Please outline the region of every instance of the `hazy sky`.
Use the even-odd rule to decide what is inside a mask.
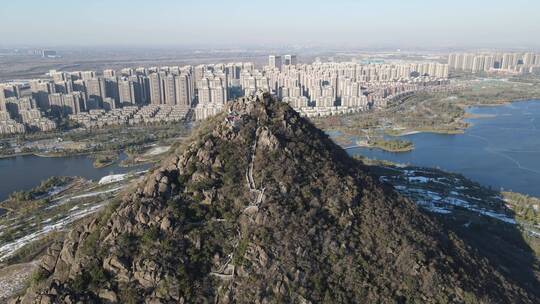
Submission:
[[[141,46],[176,45],[180,46],[199,45],[304,45],[323,44],[327,45],[419,47],[452,46],[494,46],[511,47],[540,45],[540,0],[325,0],[277,0],[267,1],[245,0],[201,0],[197,1],[177,0],[30,0],[4,1],[0,2],[0,44],[7,45],[87,46],[96,45],[137,45]]]

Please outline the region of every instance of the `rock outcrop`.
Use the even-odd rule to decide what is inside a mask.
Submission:
[[[453,234],[441,229],[437,222],[423,213],[414,205],[368,175],[363,164],[350,158],[323,133],[285,104],[261,95],[256,98],[244,98],[229,104],[224,112],[204,123],[190,141],[180,148],[157,169],[150,173],[134,193],[128,193],[104,213],[71,231],[63,243],[51,246],[41,264],[42,281],[34,284],[16,303],[372,303],[540,303],[537,281],[523,287],[510,280]]]

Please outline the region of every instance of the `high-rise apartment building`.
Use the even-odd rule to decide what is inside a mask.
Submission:
[[[457,56],[459,56],[459,54],[451,53],[450,55],[449,53],[448,64],[449,66],[454,69],[458,66],[456,64],[457,60]]]
[[[66,81],[64,81],[54,82],[54,90],[52,91],[59,93],[63,93],[65,94],[70,93],[74,91],[73,86],[73,82],[70,80]]]
[[[102,103],[104,98],[106,97],[106,93],[105,82],[103,78],[90,78],[92,79],[83,80],[83,84],[85,89],[86,95],[86,99],[94,99],[98,106],[98,108],[100,103]]]
[[[105,98],[104,98],[102,103],[103,105],[103,109],[109,111],[115,109],[116,109],[116,103],[114,99],[109,97]]]
[[[23,97],[19,98],[15,97],[8,97],[10,98],[6,98],[5,103],[6,110],[8,111],[13,118],[18,117],[21,111],[26,111],[31,110],[36,108],[36,105],[34,100],[28,97]]]
[[[135,83],[132,81],[126,79],[122,79],[118,81],[119,101],[120,105],[124,106],[135,105],[136,101]]]
[[[198,89],[198,85],[200,80],[203,78],[206,71],[206,66],[204,65],[198,65],[194,67],[193,72],[193,78],[195,85],[195,89]]]
[[[3,112],[7,111],[6,106],[6,102],[5,97],[4,90],[3,86],[0,85],[0,112],[4,111]]]
[[[39,108],[46,110],[49,106],[49,102],[48,98],[49,94],[56,93],[56,85],[50,81],[35,80],[30,82],[30,89],[32,93],[32,98],[34,98]]]
[[[104,79],[105,83],[105,88],[106,96],[104,97],[109,97],[115,100],[116,103],[119,103],[119,93],[118,82],[115,76],[112,78],[106,78]]]
[[[50,70],[49,73],[50,76],[53,80],[53,82],[57,82],[66,81],[70,79],[70,78],[67,73],[63,72],[58,72],[55,70]]]
[[[63,96],[64,110],[64,114],[78,114],[83,110],[85,110],[84,99],[82,98],[82,94],[79,92],[71,92],[73,93],[65,94]]]
[[[149,84],[149,80],[148,76],[144,75],[134,75],[127,78],[132,82],[133,82],[135,93],[135,103],[139,105],[145,105],[149,103],[150,103],[150,97],[149,88],[150,88]]]
[[[240,73],[242,69],[242,64],[240,63],[230,63],[225,66],[225,72],[228,76],[228,84],[226,84],[230,87],[234,86],[238,86],[240,77]]]
[[[77,114],[85,109],[83,100],[81,92],[72,92],[74,93],[67,94],[55,93],[48,96],[51,113],[56,116],[66,116],[72,114]]]
[[[225,81],[222,78],[216,77],[210,81],[211,95],[211,101],[213,104],[217,104],[222,105],[226,103],[227,99],[227,91],[226,86],[224,86]]]
[[[518,66],[518,64],[522,64],[522,54],[518,53],[513,53],[512,56],[511,67],[515,67],[514,68]]]
[[[484,69],[485,57],[483,56],[474,56],[472,65],[471,70],[472,72],[476,72],[483,71]]]
[[[502,63],[501,68],[504,69],[509,69],[511,66],[512,68],[512,62],[514,57],[513,54],[509,53],[504,53],[502,57]]]
[[[291,55],[289,54],[284,56],[284,65],[296,65],[297,63],[297,56],[295,55]]]
[[[190,90],[190,77],[186,74],[181,74],[175,78],[176,105],[180,105],[183,106],[190,107],[191,105],[192,96]]]
[[[107,69],[103,71],[103,77],[107,78],[111,78],[116,77],[116,72],[114,70],[110,69]]]
[[[527,66],[534,65],[535,59],[535,54],[533,53],[526,53],[523,57],[523,64]]]
[[[504,70],[508,72],[521,73],[530,73],[532,67],[534,67],[540,63],[537,63],[537,58],[538,54],[530,53],[520,53],[493,53],[471,54],[450,54],[448,57],[448,63],[451,68],[455,70],[460,70],[474,72],[497,70]]]
[[[464,57],[462,66],[462,70],[471,71],[473,67],[473,63],[475,55],[473,54],[466,54]]]
[[[456,59],[454,68],[458,70],[462,70],[463,68],[463,64],[465,55],[459,55]]]
[[[125,68],[120,70],[120,75],[126,77],[135,75],[134,70],[131,68]]]
[[[209,81],[207,78],[203,78],[198,81],[197,82],[198,102],[199,104],[203,105],[210,104],[211,102],[211,95]]]
[[[484,65],[484,71],[488,71],[493,68],[495,63],[494,56],[488,55],[484,57],[484,62],[483,67]]]
[[[149,91],[150,103],[158,105],[163,103],[161,91],[161,79],[160,74],[156,73],[152,73],[148,76],[149,86]]]
[[[63,104],[62,95],[64,94],[58,93],[53,93],[55,94],[50,94],[48,97],[48,107],[53,116],[61,116],[63,112]]]
[[[79,79],[86,80],[96,78],[96,72],[94,71],[80,71],[78,74]]]
[[[176,89],[175,76],[171,74],[168,75],[164,77],[163,78],[163,94],[164,98],[163,103],[169,105],[175,105],[176,103]]]
[[[280,70],[281,70],[282,66],[282,60],[281,56],[277,55],[271,55],[269,56],[268,65],[272,68],[276,68]]]

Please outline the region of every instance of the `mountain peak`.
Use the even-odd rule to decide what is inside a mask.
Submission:
[[[288,106],[263,93],[255,97],[239,99],[227,105],[222,113],[204,122],[194,135],[139,184],[133,193],[127,193],[105,212],[70,232],[64,241],[51,246],[41,264],[40,281],[15,303],[103,303],[260,303],[283,302],[306,303],[410,302],[449,303],[539,302],[538,295],[531,289],[512,282],[453,234],[440,228],[437,222],[419,210],[416,206],[370,176],[363,164],[351,158],[322,132]]]

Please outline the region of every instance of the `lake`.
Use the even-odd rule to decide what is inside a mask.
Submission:
[[[497,189],[501,188],[540,197],[540,101],[525,101],[494,107],[477,107],[469,109],[470,114],[489,115],[491,117],[468,119],[474,125],[466,130],[464,134],[452,135],[422,133],[404,136],[415,144],[415,151],[403,153],[386,152],[378,149],[360,148],[347,149],[350,154],[360,154],[370,158],[387,160],[399,163],[430,167],[436,167],[449,171],[460,173],[477,182]],[[28,190],[40,184],[41,181],[53,176],[78,176],[96,180],[107,175],[125,173],[135,168],[121,168],[116,164],[108,167],[97,169],[93,167],[93,160],[85,156],[46,158],[29,155],[0,159],[0,201],[15,191]],[[137,169],[150,167],[146,165]]]
[[[53,176],[78,176],[90,179],[97,180],[104,176],[115,174],[127,173],[136,169],[148,169],[151,165],[144,165],[126,168],[118,166],[118,162],[110,166],[102,168],[94,168],[92,159],[87,156],[83,155],[64,157],[42,157],[31,155],[26,155],[9,158],[0,159],[0,201],[6,199],[11,192],[25,190],[29,190],[39,185],[44,180]],[[121,154],[121,159],[125,158],[125,155]]]
[[[421,133],[403,136],[414,143],[415,148],[412,152],[398,153],[385,152],[379,149],[361,148],[352,148],[347,150],[350,155],[359,154],[369,158],[427,167],[436,167],[449,171],[459,173],[481,184],[495,188],[513,191],[540,197],[540,100],[517,102],[508,105],[489,107],[474,107],[469,109],[468,113],[488,116],[480,118],[468,119],[472,126],[466,130],[464,134],[451,135],[428,133]]]

